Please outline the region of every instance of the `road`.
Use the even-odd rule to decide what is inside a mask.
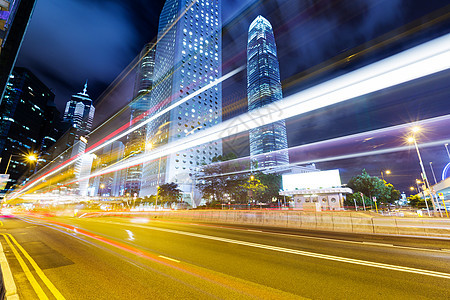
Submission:
[[[397,237],[370,236],[284,229],[168,221],[141,218],[76,218],[17,216],[10,218],[1,218],[0,239],[21,299],[207,299],[211,298],[228,299],[260,298],[265,299],[382,299],[450,299],[450,241],[444,240]]]

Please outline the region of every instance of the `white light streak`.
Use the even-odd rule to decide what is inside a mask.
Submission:
[[[253,129],[258,127],[289,118],[390,87],[445,70],[450,68],[450,34],[441,37],[362,68],[315,86],[291,96],[221,123],[217,125],[153,150],[149,153],[138,155],[129,160],[79,179],[79,181],[122,169],[131,166],[144,163],[186,149]],[[145,121],[135,126],[97,147],[87,152],[87,154],[94,152],[139,128],[204,91],[242,71],[245,67],[240,67],[185,98],[161,111]],[[33,182],[18,193],[23,193],[42,180],[59,171],[55,170],[42,178]],[[20,195],[17,193],[12,195],[11,199]]]
[[[122,169],[131,166],[157,159],[161,157],[196,146],[233,135],[277,121],[282,120],[366,94],[400,84],[450,68],[450,34],[444,36],[365,67],[295,94],[277,102],[239,116],[197,133],[161,147],[151,152],[136,157],[112,168],[107,168],[91,175],[93,177]],[[379,153],[385,153],[390,150],[383,150]]]

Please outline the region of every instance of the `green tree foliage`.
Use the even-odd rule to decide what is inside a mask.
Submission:
[[[265,174],[261,172],[258,172],[255,176],[256,178],[260,180],[261,184],[265,185],[266,186],[266,190],[262,193],[260,201],[265,202],[271,202],[273,198],[276,198],[280,200],[284,197],[279,196],[279,191],[281,190],[282,186],[282,176],[279,174]]]
[[[387,203],[393,203],[400,198],[400,192],[394,188],[392,184],[387,183],[375,176],[370,176],[364,169],[361,175],[353,176],[349,181],[347,185],[349,187],[356,193],[363,193],[364,196],[368,198],[366,204],[372,204],[372,198],[376,197],[378,202]],[[354,195],[356,201],[361,201],[361,198],[358,199],[357,195]],[[350,197],[352,201],[353,197]]]
[[[158,201],[159,203],[176,202],[181,198],[181,191],[182,190],[178,189],[178,184],[171,182],[172,183],[168,183],[160,185],[157,190],[157,195]]]
[[[412,195],[414,196],[407,197],[407,199],[411,207],[420,208],[424,208],[426,207],[425,200],[419,196],[417,195]]]
[[[250,195],[252,199],[262,202],[271,202],[273,198],[280,198],[279,193],[282,183],[281,175],[275,174],[265,174],[259,171],[252,173],[254,182],[250,182],[251,175],[249,173],[252,163],[254,168],[258,165],[254,162],[235,160],[237,157],[235,154],[231,153],[226,155],[214,157],[212,160],[213,164],[203,166],[201,175],[198,177],[196,186],[202,193],[204,198],[212,202],[218,201],[223,204],[223,200],[231,199],[233,202],[243,204],[248,202]]]
[[[204,198],[209,200],[211,202],[219,201],[221,203],[224,199],[224,195],[228,195],[232,199],[236,201],[241,201],[245,192],[241,186],[244,180],[242,174],[238,172],[247,166],[239,162],[230,162],[238,157],[233,153],[228,153],[230,154],[217,156],[212,159],[212,164],[203,166],[200,175],[197,180],[196,186],[202,193]]]
[[[246,180],[242,186],[242,188],[243,188],[248,191],[251,200],[258,200],[260,201],[262,196],[267,189],[267,188],[268,187],[261,183],[261,181],[253,175],[251,175],[247,181]]]

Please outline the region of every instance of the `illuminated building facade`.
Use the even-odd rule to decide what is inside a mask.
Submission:
[[[0,101],[3,96],[8,80],[13,68],[25,34],[37,0],[29,0],[25,1],[15,0],[1,0],[0,3]]]
[[[271,24],[264,17],[258,16],[250,25],[248,34],[247,57],[247,81],[248,107],[249,111],[259,108],[271,103],[282,99],[282,92],[275,40]],[[288,148],[287,141],[286,126],[284,121],[279,121],[250,130],[249,134],[250,144],[250,154],[253,160],[258,163],[258,168],[271,168],[289,164],[288,152],[283,150]]]
[[[159,41],[156,48],[155,75],[155,85],[151,97],[151,106],[156,108],[156,113],[175,103],[191,95],[203,87],[218,79],[222,76],[221,66],[222,62],[221,53],[221,6],[219,0],[201,0],[197,1],[181,0],[167,0],[160,16],[158,37]],[[183,138],[215,125],[222,121],[222,96],[221,85],[219,84],[197,95],[158,118],[147,127],[147,146],[150,142],[153,149],[165,144],[175,142]],[[183,192],[184,200],[190,202],[199,200],[195,189],[194,174],[203,163],[209,164],[213,157],[222,154],[222,146],[221,141],[216,141],[172,154],[144,165],[144,174],[142,182],[141,196],[156,194],[157,186],[164,183],[176,182]]]
[[[94,177],[90,179],[91,183],[90,196],[121,196],[125,195],[124,191],[126,170],[120,170]],[[123,159],[125,147],[121,141],[115,141],[102,148],[98,156],[94,158],[94,161],[92,171],[95,172],[115,163]],[[128,193],[126,194],[133,195]]]
[[[12,183],[16,183],[20,176],[28,170],[33,169],[25,160],[21,155],[39,151],[43,140],[50,135],[53,126],[48,119],[49,115],[48,112],[54,101],[54,95],[49,88],[27,69],[16,67],[10,76],[3,99],[0,105],[0,154],[2,159],[0,165],[0,172],[4,172],[11,154],[11,162],[8,169]]]
[[[71,99],[67,102],[64,114],[63,121],[69,128],[64,137],[63,137],[65,149],[61,149],[62,151],[58,153],[54,153],[57,155],[71,146],[73,148],[60,157],[64,160],[78,156],[85,152],[87,141],[86,136],[90,133],[95,112],[95,110],[92,101],[87,93],[87,81],[82,92],[72,95]],[[80,178],[82,168],[86,169],[84,159],[79,159],[74,164],[73,171],[76,178]],[[85,159],[91,160],[89,157]],[[87,184],[85,184],[86,190],[87,188]],[[82,193],[85,193],[84,189]]]
[[[80,136],[84,136],[90,133],[95,112],[95,109],[92,103],[92,101],[87,93],[87,81],[83,90],[84,91],[71,96],[71,100],[67,102],[64,114],[63,121],[71,124],[76,130],[75,135],[79,138]]]
[[[150,107],[150,93],[153,86],[153,75],[155,60],[155,43],[149,43],[145,45],[140,54],[136,72],[134,95],[132,103],[130,105],[131,113],[130,120],[130,124],[134,124],[143,121],[147,118],[147,114]],[[145,126],[144,126],[132,132],[127,138],[126,156],[131,157],[140,153],[145,150],[146,132]],[[125,192],[134,195],[135,193],[139,193],[141,183],[142,171],[142,164],[127,168],[126,175],[126,181]]]

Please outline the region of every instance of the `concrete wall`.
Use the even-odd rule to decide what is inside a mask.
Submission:
[[[370,234],[401,235],[432,237],[441,237],[450,238],[450,219],[444,218],[406,218],[394,217],[372,216],[368,214],[359,212],[312,212],[294,211],[232,210],[189,210],[183,211],[178,211],[145,212],[97,213],[92,213],[86,214],[82,217],[112,216],[111,215],[131,217],[136,216],[145,216],[153,218],[174,219],[193,221],[197,221],[249,225],[292,228],[355,233]]]

